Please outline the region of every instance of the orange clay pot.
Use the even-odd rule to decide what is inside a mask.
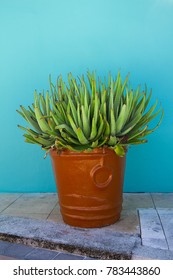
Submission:
[[[108,148],[98,148],[90,152],[74,152],[67,150],[65,150],[58,154],[56,150],[51,150],[50,153],[56,181],[58,192],[60,207],[61,212],[64,222],[70,225],[85,228],[83,227],[90,228],[101,227],[115,223],[120,218],[120,214],[122,207],[122,192],[124,175],[125,161],[125,157],[120,157],[112,150]]]

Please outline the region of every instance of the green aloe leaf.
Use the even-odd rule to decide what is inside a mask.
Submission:
[[[83,129],[84,135],[88,138],[90,134],[90,126],[89,121],[87,116],[83,105],[82,106],[82,119]]]
[[[110,112],[111,119],[110,120],[110,124],[111,134],[112,136],[116,135],[116,122],[113,109],[111,109]]]
[[[139,114],[135,116],[133,120],[132,120],[127,124],[126,125],[121,132],[116,135],[118,136],[122,136],[126,135],[137,125],[140,120],[142,116],[143,115]]]
[[[42,129],[41,131],[39,124],[38,126],[38,122],[34,120],[31,113],[29,113],[31,112],[27,110],[22,106],[19,107],[21,108],[23,115],[24,113],[25,118],[30,125],[38,132],[42,132]]]
[[[27,121],[27,118],[26,118],[24,113],[19,110],[17,110],[15,111],[19,114]]]
[[[36,118],[40,128],[43,132],[47,132],[45,131],[50,130],[50,128],[48,124],[45,119],[44,119],[42,114],[39,108],[37,107],[35,107],[35,112]]]
[[[77,118],[79,127],[82,129],[83,124],[82,126],[81,112],[81,109],[79,103],[77,105]]]
[[[97,128],[95,119],[93,116],[92,123],[91,131],[90,138],[88,139],[92,140],[96,137],[97,133]]]
[[[72,114],[74,120],[76,125],[78,125],[77,112],[76,108],[69,94],[68,98],[71,110]]]
[[[98,120],[99,110],[99,100],[98,93],[96,93],[95,96],[94,112],[94,117],[96,124]]]
[[[99,122],[100,124],[98,128],[97,139],[102,135],[103,135],[106,127],[106,123],[104,119],[103,119],[101,114],[99,114]]]
[[[124,157],[125,156],[125,152],[124,148],[120,145],[116,145],[115,149],[114,150],[117,155],[121,157]]]
[[[108,143],[110,146],[115,146],[117,143],[117,137],[115,136],[110,136]]]
[[[46,102],[44,97],[41,93],[39,96],[39,97],[42,109],[43,114],[46,115],[47,113],[46,106]]]
[[[70,137],[70,135],[74,137],[76,137],[76,135],[73,130],[74,129],[72,129],[67,125],[65,124],[61,124],[57,126],[54,128],[59,129],[65,129],[65,130],[69,135]]]
[[[104,137],[109,137],[110,135],[111,130],[110,127],[109,122],[108,124],[107,120],[105,120],[105,126]]]
[[[116,124],[116,133],[119,133],[123,128],[125,124],[128,117],[127,105],[125,104],[124,104],[121,109],[121,111],[117,119]]]
[[[145,129],[139,130],[135,133],[134,132],[132,136],[127,139],[130,140],[131,140],[137,137],[142,136],[145,131],[147,130],[148,126],[148,125],[143,128]]]
[[[93,141],[91,145],[92,148],[94,148],[98,147],[98,140],[94,141]]]
[[[76,131],[77,136],[80,143],[85,145],[86,144],[90,143],[89,142],[85,136],[83,132],[79,126]]]
[[[135,138],[137,139],[133,139],[128,142],[128,144],[132,145],[136,145],[143,144],[148,142],[147,139],[141,139]]]

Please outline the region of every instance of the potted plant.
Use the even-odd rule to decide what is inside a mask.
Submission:
[[[83,227],[99,227],[108,225],[114,223],[119,219],[122,207],[122,195],[125,163],[127,150],[130,145],[142,144],[147,142],[146,136],[154,131],[160,124],[163,116],[163,112],[162,108],[156,109],[157,101],[147,110],[153,92],[148,93],[147,86],[142,92],[139,86],[135,91],[128,85],[128,75],[123,82],[119,71],[115,80],[109,73],[108,79],[97,78],[95,73],[87,72],[87,77],[81,76],[76,80],[71,73],[68,76],[68,83],[64,82],[60,75],[55,86],[50,79],[50,92],[40,93],[34,92],[34,103],[27,108],[20,106],[21,110],[16,110],[28,123],[31,127],[18,126],[25,131],[24,137],[26,142],[39,145],[50,154],[57,184],[60,207],[64,222],[74,226]],[[157,115],[160,115],[158,124],[152,129],[148,129],[148,125]]]

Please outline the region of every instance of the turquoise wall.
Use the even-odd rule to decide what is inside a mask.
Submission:
[[[40,192],[55,191],[55,185],[49,157],[45,160],[43,159],[44,153],[39,147],[24,143],[22,133],[17,127],[18,123],[25,124],[15,111],[21,104],[26,106],[32,103],[34,89],[42,90],[48,88],[48,76],[50,72],[54,81],[61,72],[64,76],[71,71],[76,75],[86,72],[87,68],[97,70],[98,74],[105,75],[110,69],[114,75],[120,69],[123,76],[130,72],[130,80],[133,87],[146,84],[153,89],[153,102],[157,97],[165,109],[165,116],[161,126],[155,133],[149,137],[149,143],[144,145],[130,148],[128,152],[125,181],[125,191],[132,192],[143,192],[147,191],[158,192],[173,192],[173,149],[172,145],[173,141],[173,0],[55,0],[0,0],[0,118],[1,122],[0,133],[0,192]]]

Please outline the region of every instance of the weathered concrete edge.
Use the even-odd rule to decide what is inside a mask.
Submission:
[[[84,255],[87,257],[96,258],[94,259],[111,260],[173,260],[173,251],[166,250],[149,247],[138,244],[135,246],[130,254],[128,252],[127,254],[118,252],[114,253],[106,251],[101,251],[94,249],[90,249],[78,247],[73,246],[75,245],[59,244],[45,240],[33,239],[7,234],[2,234],[1,232],[0,236],[0,240],[11,242],[13,243],[14,242],[20,244],[29,245],[38,248],[42,248],[54,250],[60,250],[58,251],[73,253],[79,255]]]
[[[123,252],[110,252],[105,250],[101,250],[94,248],[86,248],[79,246],[71,244],[55,243],[50,241],[33,238],[22,237],[20,236],[2,233],[0,233],[0,240],[11,242],[13,243],[14,242],[18,244],[29,245],[38,248],[43,248],[53,250],[58,250],[63,252],[67,252],[80,255],[84,255],[88,257],[100,259],[105,260],[110,260],[108,259],[115,260],[131,260],[132,256],[132,251],[129,253],[128,251],[127,253]]]
[[[103,259],[131,259],[133,250],[141,241],[138,235],[134,235],[125,233],[113,232],[103,229],[86,229],[74,228],[67,225],[61,224],[57,224],[53,222],[44,221],[27,218],[10,216],[0,216],[0,239],[5,241],[14,242],[27,245],[55,250],[59,250],[68,252],[72,253],[81,254],[89,257]],[[48,234],[42,233],[44,226],[48,229]],[[70,235],[70,238],[62,238],[62,234]],[[23,222],[28,224],[23,229]],[[81,236],[84,241],[81,242]]]

